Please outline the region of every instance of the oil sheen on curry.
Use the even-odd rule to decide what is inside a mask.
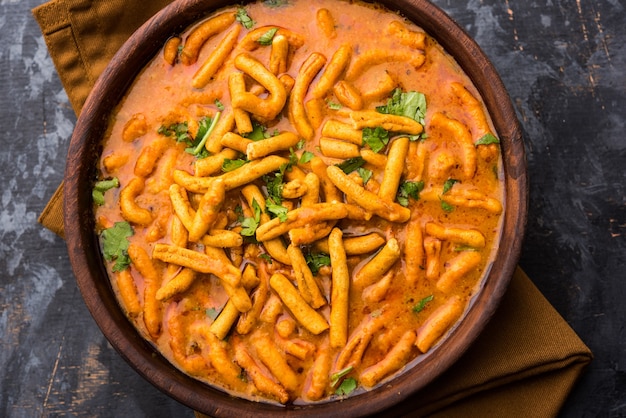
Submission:
[[[219,10],[166,41],[161,52],[143,70],[113,114],[105,137],[93,193],[97,230],[112,285],[124,311],[140,333],[182,372],[238,397],[279,404],[304,404],[338,399],[370,390],[410,367],[420,367],[419,358],[444,340],[465,312],[489,268],[498,241],[503,209],[503,176],[499,140],[475,87],[455,62],[427,33],[402,17],[376,5],[332,0],[270,0]]]

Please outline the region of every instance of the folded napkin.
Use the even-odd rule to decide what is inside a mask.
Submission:
[[[547,417],[557,415],[576,381],[592,358],[592,353],[537,289],[522,270],[518,268],[498,310],[483,332],[463,356],[450,369],[421,391],[387,412],[385,416],[505,417],[518,416]],[[49,51],[75,112],[79,113],[95,81],[119,47],[143,23],[171,0],[105,0],[53,0],[32,10],[43,32]],[[62,190],[61,184],[38,219],[47,228],[63,237]]]

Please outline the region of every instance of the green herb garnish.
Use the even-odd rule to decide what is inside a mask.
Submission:
[[[272,200],[276,204],[282,204],[282,192],[284,184],[283,180],[284,176],[284,170],[280,170],[272,174],[264,175],[263,179],[265,182],[268,196],[268,200]]]
[[[423,190],[424,186],[424,181],[405,181],[400,184],[396,198],[399,204],[403,206],[407,207],[409,203],[409,197],[415,200],[419,200],[419,193]]]
[[[443,200],[440,200],[441,206],[441,207],[444,211],[449,213],[454,211],[455,207],[452,205],[448,203]]]
[[[444,182],[442,194],[444,194],[451,190],[454,184],[461,181],[455,179],[448,179]]]
[[[450,190],[451,190],[454,184],[460,181],[456,179],[447,179],[444,183],[443,188],[442,195],[446,193]],[[452,212],[455,208],[454,206],[446,202],[441,198],[440,197],[441,206],[444,211],[448,212]]]
[[[350,174],[352,172],[365,165],[366,161],[361,157],[354,157],[343,161],[343,162],[336,165],[338,167],[346,174]]]
[[[253,199],[252,203],[253,217],[245,217],[241,223],[242,229],[240,233],[243,236],[251,237],[255,235],[257,229],[260,223],[261,209],[259,205],[255,199]]]
[[[205,313],[210,319],[215,320],[221,312],[214,308],[210,308],[205,310]]]
[[[241,223],[243,221],[244,217],[243,207],[239,204],[235,206],[234,211],[237,216],[237,222]]]
[[[225,158],[222,164],[222,171],[225,172],[229,172],[241,167],[250,161],[242,159],[234,159],[234,160]]]
[[[304,151],[306,152],[303,152],[298,163],[305,164],[311,161],[315,156],[315,154],[309,151]]]
[[[209,154],[205,147],[206,142],[213,131],[219,120],[222,113],[218,111],[213,118],[203,118],[200,122],[197,134],[195,140],[191,142],[190,147],[185,151],[199,158],[206,158]]]
[[[296,163],[305,164],[311,161],[311,159],[315,157],[315,154],[309,151],[304,151],[301,155],[299,159]],[[298,143],[296,145],[296,150],[303,150],[306,144],[306,140],[304,139],[300,139]]]
[[[125,222],[116,222],[113,226],[102,231],[101,235],[103,243],[103,252],[104,258],[108,261],[116,261],[112,268],[113,273],[125,270],[130,265],[131,261],[128,255],[129,242],[127,238],[133,235],[134,231],[129,223],[124,221]]]
[[[186,143],[189,147],[184,150],[198,158],[203,158],[208,157],[209,153],[204,146],[208,138],[214,129],[220,117],[221,112],[217,112],[214,118],[205,117],[199,121],[199,126],[197,134],[195,138],[192,138],[189,131],[187,122],[175,123],[168,126],[163,125],[156,131],[160,134],[169,137],[174,137],[176,141]]]
[[[273,176],[270,174],[264,175],[262,178],[266,184],[266,187],[269,199],[273,200],[276,204],[282,204],[282,192],[284,184],[284,176],[286,172],[291,170],[292,165],[297,164],[298,160],[298,157],[293,150],[293,148],[290,148],[290,153],[289,162],[281,165],[278,171],[274,172]]]
[[[287,215],[288,209],[284,206],[274,203],[272,199],[268,199],[266,202],[266,211],[274,217],[278,217],[281,222],[287,221]]]
[[[288,164],[281,166],[281,170],[284,174],[284,172],[290,170],[293,165],[297,165],[299,161],[299,158],[295,151],[293,147],[289,147],[289,160]]]
[[[476,248],[466,245],[459,245],[454,248],[454,251],[457,252],[469,251],[476,252],[480,250]]]
[[[192,139],[188,131],[188,122],[182,122],[180,123],[175,123],[168,126],[162,125],[158,128],[157,133],[169,137],[174,137],[177,142],[183,142],[191,145]]]
[[[476,146],[481,145],[498,144],[501,142],[500,141],[496,136],[489,132],[479,139],[475,144]]]
[[[338,110],[342,108],[341,104],[334,102],[328,99],[326,99],[326,103],[328,108],[332,110]]]
[[[330,383],[332,387],[336,386],[339,381],[344,377],[354,370],[354,366],[349,366],[331,375],[331,379]]]
[[[119,179],[115,177],[111,179],[107,180],[103,180],[96,182],[92,191],[92,196],[94,203],[98,205],[102,205],[105,203],[104,198],[104,193],[109,190],[113,188],[117,188],[120,186]]]
[[[359,167],[358,169],[357,167],[357,172],[362,179],[363,181],[363,185],[366,185],[367,183],[371,178],[373,174],[372,170],[367,169],[365,168]]]
[[[321,267],[326,266],[330,266],[330,255],[323,253],[317,253],[311,252],[305,254],[305,259],[307,264],[313,275],[317,275]]]
[[[414,313],[418,313],[422,311],[428,303],[432,301],[434,298],[433,294],[428,296],[422,299],[414,306],[413,306],[412,310]]]
[[[331,375],[331,387],[335,387],[341,380],[341,384],[336,388],[335,394],[341,396],[345,396],[350,394],[356,389],[358,385],[356,379],[351,377],[343,379],[344,377],[354,370],[354,366],[350,366],[338,372]]]
[[[426,124],[424,120],[426,112],[427,104],[425,94],[414,91],[404,92],[398,88],[393,91],[392,96],[388,101],[386,105],[376,107],[378,112],[386,114],[390,114],[408,117],[418,122],[423,126]],[[426,136],[424,132],[422,134],[409,136],[412,141],[420,139],[424,139]]]
[[[271,28],[257,39],[257,41],[260,45],[267,46],[271,45],[273,40],[273,38],[278,30],[278,28]]]
[[[343,380],[341,384],[337,389],[335,392],[336,395],[342,396],[346,396],[353,392],[357,387],[358,386],[357,382],[355,378],[348,378]]]
[[[362,130],[362,139],[363,143],[369,146],[371,150],[377,153],[383,149],[389,142],[390,137],[388,131],[381,127],[371,128],[367,127]]]
[[[248,14],[244,7],[239,7],[237,10],[236,15],[236,20],[242,24],[246,29],[251,29],[256,23]]]

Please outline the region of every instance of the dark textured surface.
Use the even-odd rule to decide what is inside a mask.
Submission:
[[[594,352],[595,359],[574,390],[562,413],[564,417],[626,416],[626,241],[626,134],[626,2],[615,0],[586,1],[438,0],[434,2],[445,10],[475,39],[493,61],[509,91],[526,134],[531,185],[529,226],[520,264],[551,303]],[[191,411],[157,391],[129,368],[102,336],[82,302],[69,265],[64,241],[36,223],[36,218],[62,178],[67,147],[75,119],[30,10],[43,0],[4,0],[0,2],[0,185],[0,371],[0,416],[15,417],[51,416],[192,416]]]

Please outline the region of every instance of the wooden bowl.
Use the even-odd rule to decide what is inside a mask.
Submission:
[[[159,51],[166,39],[212,11],[230,4],[233,0],[180,0],[168,6],[143,25],[120,49],[95,85],[80,115],[70,144],[65,175],[64,202],[65,230],[69,255],[79,287],[88,308],[105,336],[125,360],[150,382],[165,393],[193,409],[213,416],[240,417],[246,416],[263,417],[280,413],[286,416],[360,416],[379,412],[407,399],[429,383],[452,365],[478,336],[496,309],[510,281],[519,257],[527,216],[527,189],[526,164],[521,129],[508,95],[495,69],[478,46],[449,16],[426,0],[379,0],[382,4],[401,13],[428,32],[453,56],[472,80],[485,102],[501,141],[504,164],[506,194],[503,230],[497,256],[479,292],[459,324],[443,342],[422,356],[418,367],[410,369],[372,391],[340,401],[299,407],[292,406],[282,407],[235,398],[185,375],[173,366],[142,338],[120,309],[107,277],[95,232],[90,190],[95,177],[101,142],[110,114],[142,67]]]

